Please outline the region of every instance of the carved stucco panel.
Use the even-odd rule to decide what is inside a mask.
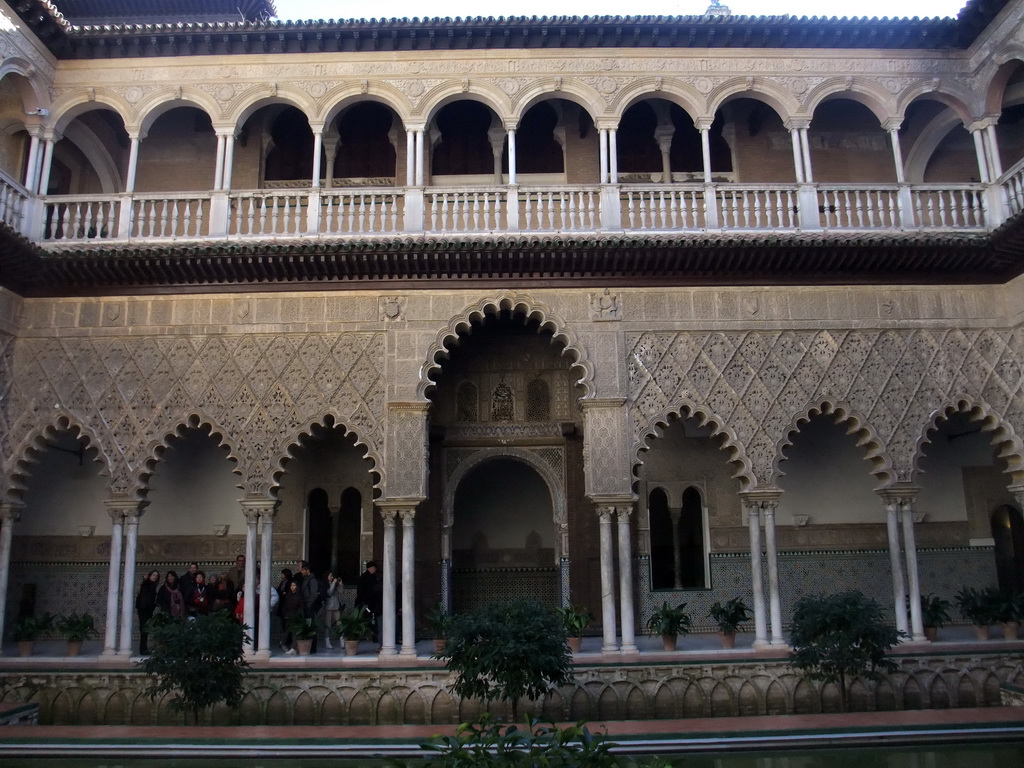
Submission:
[[[0,444],[6,473],[25,450],[24,439],[63,416],[90,429],[101,441],[100,449],[112,458],[112,492],[129,494],[138,488],[137,477],[156,444],[194,413],[210,423],[232,449],[250,494],[267,492],[278,460],[304,428],[330,414],[357,434],[377,462],[382,443],[385,405],[383,367],[383,335],[375,333],[116,338],[24,339],[12,345],[8,337],[0,337],[0,385],[5,389],[0,408]]]
[[[412,404],[413,407],[393,406],[388,409],[388,418],[383,466],[387,469],[384,484],[386,498],[425,498],[427,494],[427,415],[426,404]]]
[[[980,405],[1018,433],[1024,425],[1024,395],[1021,374],[1024,345],[1022,330],[919,329],[915,330],[789,331],[748,331],[732,333],[648,332],[628,335],[628,374],[634,447],[638,451],[648,431],[668,413],[689,402],[713,416],[735,439],[756,484],[769,484],[773,479],[773,466],[794,419],[816,403],[841,403],[861,415],[890,463],[890,479],[903,482],[912,481],[919,440],[934,419],[936,410],[953,405],[962,397]]]
[[[631,493],[631,482],[628,444],[627,410],[622,403],[584,403],[585,436],[584,455],[586,492],[588,496],[603,495],[627,495]]]

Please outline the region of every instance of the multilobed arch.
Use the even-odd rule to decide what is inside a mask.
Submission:
[[[521,316],[527,321],[536,321],[540,329],[550,331],[554,340],[563,345],[563,354],[572,355],[574,366],[582,373],[576,383],[584,387],[584,398],[595,397],[593,364],[571,329],[547,307],[530,299],[512,294],[503,294],[496,297],[484,299],[452,318],[447,327],[439,331],[435,340],[429,347],[426,360],[421,368],[416,397],[424,401],[435,385],[435,379],[440,372],[442,360],[448,356],[450,348],[458,344],[460,333],[472,333],[473,323],[482,321],[486,315],[497,315],[505,310],[515,316]]]
[[[172,447],[174,441],[183,437],[186,431],[193,430],[206,433],[215,441],[218,448],[226,449],[226,459],[231,460],[233,473],[244,478],[246,474],[246,469],[241,462],[239,452],[234,440],[229,437],[227,431],[221,427],[210,417],[198,411],[193,411],[159,439],[152,441],[147,448],[146,457],[136,473],[139,498],[145,498],[150,490],[150,481],[159,463],[168,449]],[[239,489],[248,490],[239,482]]]
[[[691,418],[695,419],[699,427],[710,427],[710,437],[719,441],[718,449],[726,452],[726,462],[734,467],[733,477],[739,481],[741,491],[746,491],[758,486],[758,480],[754,475],[752,464],[747,456],[743,445],[732,428],[725,426],[724,420],[710,409],[691,400],[686,399],[666,409],[650,421],[650,425],[640,433],[638,440],[631,451],[634,461],[631,474],[635,485],[639,465],[644,464],[641,453],[650,449],[650,442],[660,436],[661,431],[669,427],[673,418],[682,420]]]
[[[32,475],[32,466],[37,459],[39,453],[48,447],[48,442],[61,432],[67,432],[73,434],[81,445],[82,455],[88,450],[95,450],[95,462],[100,465],[99,475],[110,478],[115,472],[114,461],[106,451],[98,436],[86,425],[69,415],[63,414],[54,420],[41,425],[28,432],[18,444],[10,458],[9,469],[1,498],[17,500],[23,497],[29,479]]]
[[[938,429],[943,421],[958,413],[967,413],[971,421],[978,424],[982,432],[991,432],[991,444],[998,448],[998,457],[1006,462],[1006,471],[1011,477],[1010,485],[1024,485],[1024,444],[1012,425],[993,410],[989,404],[967,396],[961,396],[933,411],[928,422],[920,430],[911,462],[911,480],[916,481],[921,470],[920,463],[925,454],[924,447],[931,442],[932,436]]]
[[[856,446],[864,451],[863,458],[871,463],[871,474],[879,480],[879,488],[886,487],[897,480],[886,453],[884,444],[875,431],[860,414],[848,404],[837,401],[822,400],[794,417],[784,435],[777,443],[769,485],[778,485],[779,478],[786,474],[781,466],[786,459],[785,450],[793,445],[794,435],[813,418],[821,416],[832,417],[835,423],[846,426],[846,434],[855,436]]]

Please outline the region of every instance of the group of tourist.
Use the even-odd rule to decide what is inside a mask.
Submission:
[[[234,567],[222,573],[211,573],[208,578],[197,562],[189,563],[186,571],[179,577],[176,571],[168,569],[161,584],[159,571],[155,569],[148,572],[143,580],[136,598],[135,606],[138,613],[140,632],[140,655],[148,655],[148,624],[158,610],[172,618],[189,618],[225,610],[235,615],[240,621],[243,604],[242,598],[245,578],[245,555],[238,555]]]
[[[238,555],[233,568],[223,573],[211,573],[209,579],[197,562],[190,562],[186,571],[179,577],[176,571],[168,569],[161,583],[159,570],[149,570],[141,585],[136,600],[140,632],[140,655],[148,655],[148,623],[158,611],[172,618],[186,619],[226,610],[242,623],[244,614],[245,555]],[[306,560],[299,560],[295,570],[282,568],[280,582],[271,592],[270,614],[279,618],[285,635],[281,647],[287,655],[296,655],[293,632],[290,628],[297,617],[312,620],[316,627],[331,627],[336,624],[344,607],[342,600],[344,587],[342,580],[332,571],[322,580],[314,574]],[[355,606],[365,606],[372,619],[374,642],[378,639],[377,621],[382,611],[382,589],[375,562],[369,561],[358,582]],[[323,642],[327,649],[333,649],[329,632]],[[317,637],[313,637],[312,652],[316,652]],[[255,598],[259,599],[259,586],[257,582]],[[258,622],[258,603],[254,615]]]

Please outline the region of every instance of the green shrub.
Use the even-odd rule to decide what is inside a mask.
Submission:
[[[882,677],[879,670],[892,672],[898,668],[897,664],[886,656],[886,651],[896,644],[903,635],[885,620],[878,604],[857,590],[828,596],[804,596],[796,603],[791,630],[791,663],[798,669],[804,670],[811,679],[839,683],[843,712],[848,708],[848,682],[858,676],[870,678]]]
[[[537,701],[543,698],[551,688],[573,683],[571,657],[565,637],[563,618],[558,610],[530,600],[518,600],[506,603],[493,604],[479,610],[456,615],[450,624],[446,646],[434,657],[444,660],[456,678],[450,689],[459,697],[508,701],[512,707],[513,719],[518,719],[518,703],[521,698]]]

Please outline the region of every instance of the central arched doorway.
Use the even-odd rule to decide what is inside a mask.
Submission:
[[[452,609],[457,612],[518,598],[532,598],[551,605],[560,605],[560,596],[555,510],[550,486],[534,466],[522,457],[503,456],[484,450],[456,482],[451,505],[451,571]]]

